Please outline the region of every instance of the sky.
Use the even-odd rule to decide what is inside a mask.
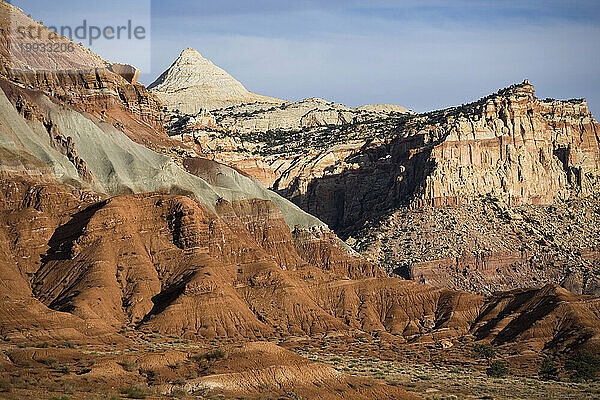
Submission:
[[[569,98],[586,97],[594,115],[600,116],[600,1],[568,0],[344,0],[185,0],[171,1],[145,0],[151,11],[150,61],[142,66],[141,83],[149,84],[173,62],[184,48],[193,47],[244,84],[250,91],[287,100],[320,97],[351,106],[388,103],[401,105],[420,112],[467,103],[527,78],[535,85],[538,97]]]

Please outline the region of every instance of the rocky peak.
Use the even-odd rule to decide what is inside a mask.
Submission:
[[[190,58],[191,59],[201,59],[207,61],[201,54],[199,51],[193,48],[187,48],[182,51],[180,55],[180,59]]]
[[[191,48],[184,49],[178,58],[169,69],[164,72],[155,82],[149,85],[149,89],[159,91],[176,91],[191,88],[195,86],[209,86],[219,87],[224,90],[226,89],[234,93],[242,93],[246,90],[243,85],[209,60],[205,58],[196,50]]]
[[[534,86],[530,83],[528,79],[525,79],[522,83],[514,84],[506,88],[502,89],[497,92],[496,96],[503,96],[508,97],[513,96],[520,97],[524,96],[528,97],[532,99],[535,98],[535,90]]]
[[[238,81],[222,69],[209,60],[205,58],[195,49],[188,48],[183,50],[178,58],[149,88],[154,93],[162,100],[167,110],[173,112],[177,111],[187,114],[197,114],[201,109],[212,110],[245,103],[266,102],[280,103],[279,100],[255,94],[249,91]]]

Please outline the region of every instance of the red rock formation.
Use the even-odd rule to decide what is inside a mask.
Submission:
[[[127,64],[115,63],[111,63],[110,69],[117,74],[121,76],[128,82],[133,84],[137,82],[140,72],[138,69],[133,66]]]
[[[596,298],[567,294],[554,287],[536,292],[500,294],[487,299],[478,295],[383,277],[382,271],[341,243],[333,233],[318,223],[291,230],[284,209],[301,221],[314,219],[292,207],[285,208],[281,198],[265,192],[256,182],[218,163],[193,157],[181,157],[192,175],[179,171],[182,194],[150,191],[107,198],[80,187],[65,179],[58,184],[55,164],[64,161],[82,178],[100,179],[87,169],[96,154],[82,158],[70,134],[85,125],[99,142],[79,142],[89,148],[103,143],[126,156],[96,164],[98,173],[107,168],[106,181],[128,168],[176,169],[173,162],[135,145],[119,132],[98,129],[106,121],[144,145],[177,151],[156,126],[163,117],[155,110],[159,103],[140,85],[129,83],[92,55],[93,69],[67,74],[37,70],[19,74],[9,68],[2,69],[2,146],[0,198],[0,332],[6,338],[78,338],[99,334],[101,340],[115,338],[123,324],[137,332],[148,330],[193,338],[244,338],[320,335],[330,332],[343,333],[358,329],[370,333],[386,332],[397,335],[399,341],[427,338],[457,338],[469,333],[503,344],[530,339],[549,348],[570,351],[582,346],[596,347],[599,323]],[[460,109],[444,114],[442,123],[427,115],[425,128],[418,118],[405,121],[413,136],[368,144],[357,154],[351,152],[338,170],[317,165],[331,185],[310,182],[306,194],[334,194],[332,198],[316,196],[306,201],[344,229],[401,203],[445,204],[451,197],[444,190],[477,196],[484,186],[463,182],[460,173],[466,147],[448,145],[459,126],[453,122]],[[542,136],[559,130],[567,135],[547,142],[567,150],[549,153],[531,163],[516,161],[510,151],[499,155],[508,166],[499,176],[512,176],[514,171],[539,174],[539,181],[558,194],[569,182],[584,191],[592,185],[597,162],[593,140],[588,137],[597,127],[579,108],[534,100],[527,84],[500,93],[486,110],[481,129],[502,125],[501,132],[527,151],[547,144]],[[343,386],[349,381],[326,368],[305,364],[297,359],[292,364],[311,377],[309,381]],[[535,201],[537,189],[518,180],[520,201]],[[357,398],[382,398],[385,390],[379,388],[355,390]],[[55,59],[56,64],[91,61],[80,47],[72,59]],[[482,151],[491,142],[479,141],[481,160],[493,159],[496,150]],[[264,373],[250,375],[234,370],[248,381],[258,382],[267,379]],[[126,179],[163,179],[172,175],[123,175]],[[442,172],[451,174],[453,185],[438,188]],[[543,135],[533,141],[524,126],[525,114],[533,124],[531,133]],[[55,125],[66,114],[82,126]],[[537,129],[537,117],[552,120],[552,128]],[[555,166],[560,167],[565,179],[553,179]],[[102,133],[118,137],[112,142],[102,142]],[[567,337],[572,330],[582,333],[573,342]],[[391,388],[391,394],[403,399],[406,393]],[[189,191],[201,186],[205,199]],[[146,157],[162,164],[135,163]],[[213,204],[218,189],[226,196]],[[234,361],[245,358],[242,351],[233,354]],[[270,348],[265,356],[284,355]],[[513,186],[499,186],[509,196]],[[58,107],[66,113],[51,118]],[[447,156],[457,148],[461,157]],[[497,334],[499,325],[511,328]],[[64,157],[50,157],[50,149]],[[123,164],[123,169],[114,168],[113,162]],[[308,125],[319,122],[312,115]],[[567,319],[560,327],[553,321]]]
[[[23,15],[19,9],[3,2],[0,5],[0,76],[16,83],[20,86],[39,89],[58,101],[76,109],[87,112],[118,127],[134,140],[147,144],[175,144],[164,135],[162,106],[159,100],[142,85],[135,81],[135,74],[126,66],[120,67],[104,60],[84,47],[58,35],[40,25],[41,38],[53,37],[51,43],[70,45],[70,51],[50,52],[36,52],[23,50],[20,46],[24,41],[17,31],[17,26],[39,26],[37,22]],[[130,72],[123,72],[126,68]]]
[[[373,271],[355,255],[344,262],[342,249],[327,249],[319,239],[316,250],[302,243],[303,238],[293,239],[277,210],[268,201],[219,202],[217,215],[187,197],[160,193],[120,196],[100,201],[77,191],[68,191],[51,181],[43,182],[13,176],[2,182],[0,249],[3,256],[0,266],[5,278],[0,286],[1,315],[0,330],[5,337],[64,340],[68,338],[83,341],[88,329],[107,339],[123,326],[194,338],[257,338],[294,335],[319,335],[325,332],[346,332],[357,329],[373,333],[386,332],[407,341],[456,339],[472,333],[480,340],[492,340],[499,345],[515,343],[558,352],[570,352],[582,346],[597,350],[600,316],[597,297],[573,295],[553,285],[542,290],[502,293],[487,298],[463,292],[437,288],[395,278],[367,278]]]
[[[511,342],[518,349],[528,348],[540,351],[544,349],[550,349],[554,352],[568,352],[582,344],[592,352],[597,352],[600,347],[600,333],[597,322],[600,318],[600,303],[598,297],[586,296],[577,296],[556,285],[549,285],[537,290],[521,290],[496,294],[487,299],[472,329],[476,338],[481,339],[491,339],[494,344],[500,345]]]

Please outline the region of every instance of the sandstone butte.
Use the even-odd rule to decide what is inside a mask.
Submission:
[[[552,248],[558,258],[570,252],[566,240],[599,239],[596,231],[579,231],[599,214],[594,195],[598,169],[598,125],[582,101],[538,100],[527,81],[470,105],[421,115],[396,106],[371,106],[354,109],[319,99],[290,103],[256,95],[189,48],[149,90],[136,81],[136,68],[112,64],[74,43],[74,51],[34,59],[9,51],[17,37],[9,22],[35,23],[14,6],[0,2],[0,308],[0,375],[10,377],[5,386],[9,398],[47,398],[67,384],[75,398],[90,398],[90,391],[107,393],[125,384],[150,396],[222,395],[227,398],[273,396],[288,398],[417,399],[421,395],[407,391],[397,382],[312,360],[332,351],[364,363],[368,357],[395,362],[460,362],[482,370],[486,365],[471,361],[473,343],[491,343],[512,368],[523,373],[536,370],[542,358],[549,355],[562,363],[579,349],[599,353],[600,298],[581,293],[593,291],[597,246],[573,256],[567,270],[530,259]],[[425,230],[419,236],[436,242],[452,229],[439,221],[452,218],[465,235],[461,257],[410,261],[404,254],[427,255],[431,246],[415,241],[403,251],[397,226],[412,221]],[[468,229],[499,223],[498,240],[530,245],[520,259],[501,246],[469,259],[481,244]],[[558,238],[550,239],[541,223],[550,207],[566,218],[577,209],[583,216]],[[310,360],[301,356],[303,343],[316,350]],[[42,68],[49,64],[61,66],[59,73]]]

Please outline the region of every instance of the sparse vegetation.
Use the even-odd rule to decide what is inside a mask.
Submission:
[[[69,365],[63,364],[65,365],[61,365],[58,369],[59,372],[63,374],[69,374],[71,371],[71,367]]]
[[[125,360],[118,363],[125,371],[129,372],[133,372],[138,370],[138,367],[136,363],[128,360]]]
[[[495,361],[490,364],[490,365],[486,370],[486,374],[491,377],[496,378],[502,378],[506,376],[510,373],[509,369],[503,361]]]
[[[554,380],[558,379],[558,364],[549,357],[546,357],[543,361],[540,368],[538,374],[541,380]]]
[[[225,358],[226,354],[222,349],[215,349],[203,355],[203,358],[209,361],[213,361]]]
[[[595,356],[587,350],[581,350],[574,355],[566,362],[565,367],[566,370],[570,371],[569,378],[573,381],[577,382],[597,380],[597,375],[600,370],[600,358]]]
[[[150,389],[146,385],[140,384],[136,384],[121,388],[120,393],[127,398],[134,399],[145,399],[150,393]]]
[[[41,361],[44,364],[53,369],[57,369],[59,366],[58,360],[56,358],[52,357],[49,357]]]
[[[187,391],[186,391],[182,388],[174,388],[171,393],[171,397],[179,399],[184,397],[187,395]]]
[[[481,359],[491,360],[495,358],[496,356],[496,352],[494,348],[489,344],[485,344],[480,343],[473,345],[473,350],[477,357]]]
[[[0,392],[10,392],[12,386],[10,382],[5,380],[0,380]]]

